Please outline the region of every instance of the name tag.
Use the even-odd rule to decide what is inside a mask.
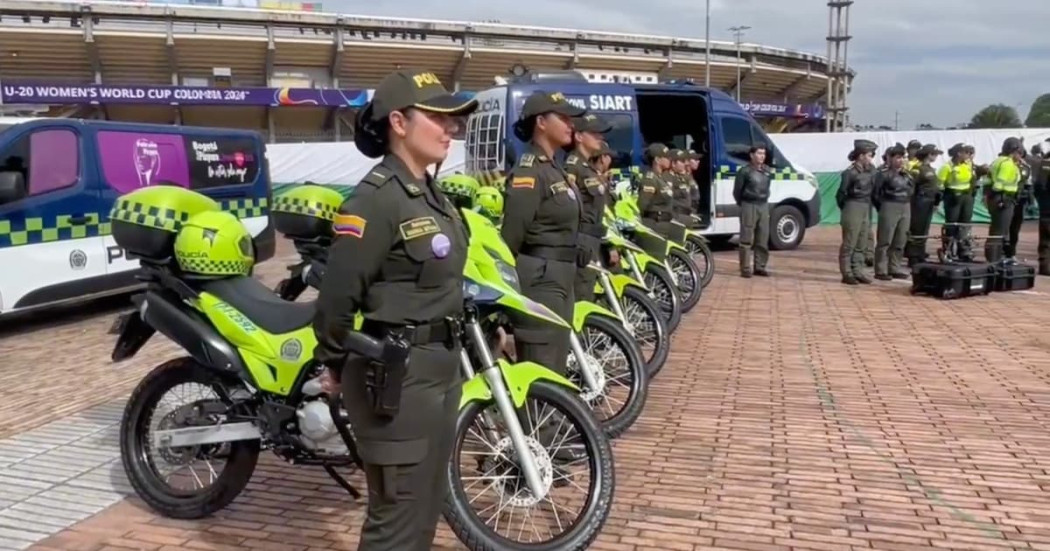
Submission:
[[[435,219],[429,216],[412,219],[402,223],[399,226],[400,234],[405,241],[440,232],[440,228]]]

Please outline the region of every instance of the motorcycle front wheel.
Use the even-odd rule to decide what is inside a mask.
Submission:
[[[701,274],[701,287],[706,288],[713,279],[715,263],[713,255],[707,243],[701,237],[694,235],[688,235],[686,243],[686,248],[689,254],[696,264]]]
[[[583,390],[581,396],[591,407],[607,435],[611,438],[616,438],[630,428],[642,413],[647,396],[649,375],[638,345],[618,320],[599,315],[590,315],[585,320],[580,336],[581,345],[593,372],[598,372],[596,377],[601,383],[601,388],[589,389],[581,374],[574,355],[569,353],[569,378]]]
[[[670,352],[670,338],[665,320],[661,317],[659,308],[653,300],[643,290],[633,287],[627,287],[620,300],[624,314],[634,331],[633,337],[638,344],[650,379],[654,377],[663,367]]]
[[[643,275],[645,284],[650,291],[650,297],[658,306],[664,319],[669,332],[673,333],[677,328],[682,316],[681,296],[669,272],[662,266],[656,263],[650,263],[645,269]]]
[[[680,249],[672,249],[668,255],[668,262],[678,282],[678,288],[682,297],[681,308],[683,313],[689,312],[700,300],[703,288],[701,284],[701,275],[698,267],[691,257],[684,251]]]
[[[609,515],[614,491],[615,478],[611,445],[589,408],[571,389],[552,382],[538,381],[530,385],[524,406],[519,410],[529,454],[533,456],[546,491],[544,496],[533,496],[517,462],[522,451],[516,450],[506,430],[501,425],[495,400],[470,402],[459,411],[452,458],[448,466],[449,489],[444,517],[461,542],[472,551],[583,551],[597,538]]]

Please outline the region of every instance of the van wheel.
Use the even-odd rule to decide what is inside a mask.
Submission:
[[[792,250],[798,248],[804,238],[806,230],[806,221],[801,211],[796,207],[789,205],[779,205],[772,210],[770,217],[770,249],[775,250]]]

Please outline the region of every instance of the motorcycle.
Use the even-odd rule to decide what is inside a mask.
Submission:
[[[361,495],[335,468],[356,469],[362,464],[339,393],[327,394],[321,382],[325,368],[312,360],[314,304],[283,301],[262,283],[246,275],[199,280],[185,277],[172,260],[173,243],[182,222],[200,212],[221,210],[212,200],[183,188],[164,186],[137,190],[118,199],[113,217],[113,234],[118,244],[141,259],[137,277],[147,285],[144,293],[134,298],[135,310],[118,318],[111,332],[119,335],[111,357],[115,363],[131,359],[158,331],[183,348],[188,355],[165,362],[148,373],[131,393],[120,424],[120,456],[130,484],[147,505],[164,516],[181,519],[200,519],[226,507],[243,491],[253,475],[260,451],[268,449],[291,464],[320,466],[355,499]],[[556,489],[567,485],[555,476],[568,476],[568,467],[527,432],[545,425],[531,417],[536,401],[552,406],[575,431],[575,457],[588,468],[587,494],[578,518],[551,531],[550,540],[559,548],[583,549],[594,539],[608,516],[614,483],[611,446],[571,381],[539,365],[492,360],[481,332],[479,313],[495,305],[516,307],[554,323],[563,323],[552,312],[505,287],[478,277],[475,265],[467,262],[463,333],[457,337],[481,359],[470,363],[464,353],[461,367],[465,380],[456,426],[453,460],[445,516],[460,540],[471,549],[529,549],[533,543],[495,532],[465,496],[470,478],[458,474],[469,427],[484,414],[501,422],[484,427],[493,442],[504,494],[514,492],[512,508],[533,510]],[[380,340],[355,330],[347,337],[346,348],[373,361],[390,365],[406,359],[410,344],[401,336],[393,333]],[[189,489],[171,487],[173,473],[161,473],[160,464],[174,465],[176,471],[201,459],[208,465],[200,474],[190,466]],[[171,390],[197,386],[199,394],[180,405],[159,409]],[[149,226],[128,222],[141,212],[158,212]],[[226,459],[225,467],[217,473],[210,460]],[[466,460],[479,467],[474,455]]]

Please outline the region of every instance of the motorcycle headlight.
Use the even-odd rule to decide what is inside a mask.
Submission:
[[[515,268],[504,261],[497,255],[489,250],[489,255],[493,258],[495,265],[503,281],[512,288],[520,292],[520,282]]]

